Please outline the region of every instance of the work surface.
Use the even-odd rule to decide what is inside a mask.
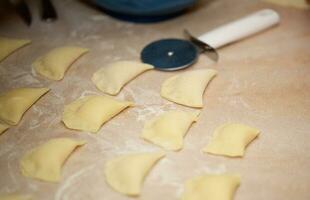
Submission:
[[[59,15],[59,20],[52,24],[41,23],[36,14],[31,28],[26,27],[17,16],[1,14],[0,36],[32,39],[32,44],[16,52],[0,63],[0,93],[15,87],[48,87],[52,90],[37,102],[31,109],[27,111],[19,125],[11,128],[0,136],[0,193],[17,192],[32,194],[35,199],[74,200],[78,199],[111,200],[123,200],[131,198],[118,194],[108,187],[103,176],[103,165],[107,160],[120,154],[161,150],[156,146],[141,140],[139,136],[145,121],[167,110],[176,109],[191,110],[162,99],[159,94],[161,83],[167,78],[182,71],[172,72],[148,71],[126,86],[116,98],[134,101],[136,106],[128,109],[105,124],[97,134],[69,130],[60,122],[64,105],[82,96],[92,94],[104,94],[96,89],[90,78],[95,71],[106,64],[114,61],[127,59],[138,60],[141,49],[150,42],[159,38],[182,37],[183,28],[191,30],[194,34],[199,35],[217,26],[260,9],[269,7],[278,11],[281,17],[280,25],[263,33],[226,47],[219,50],[220,60],[216,64],[202,54],[197,63],[189,69],[210,68],[218,70],[218,75],[209,85],[203,97],[205,104],[199,119],[192,127],[186,136],[183,150],[176,152],[167,152],[167,156],[155,166],[145,181],[140,199],[157,200],[170,200],[179,199],[186,179],[205,173],[235,172],[241,174],[241,185],[235,194],[235,200],[290,199],[306,200],[310,199],[310,80],[310,11],[280,7],[260,2],[241,0],[235,1],[225,0],[201,2],[200,6],[181,16],[168,21],[152,24],[136,24],[119,21],[88,7],[77,1],[55,1]],[[43,182],[23,177],[19,169],[19,161],[25,152],[54,137],[69,137],[87,140],[87,145],[79,149],[67,160],[62,172],[62,181],[58,184]],[[226,122],[237,122],[253,126],[261,130],[260,136],[248,148],[244,158],[228,158],[203,154],[200,149],[208,143],[216,126]],[[63,45],[76,45],[89,48],[90,52],[77,61],[68,71],[64,79],[58,82],[49,81],[34,74],[30,64],[39,56],[53,48]]]

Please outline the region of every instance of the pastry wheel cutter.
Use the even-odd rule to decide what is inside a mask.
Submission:
[[[279,23],[280,17],[276,11],[269,9],[264,9],[237,20],[219,27],[196,38],[197,37],[192,36],[187,30],[183,31],[189,40],[175,38],[161,39],[148,44],[141,52],[141,60],[145,63],[151,64],[158,70],[170,71],[182,69],[188,67],[196,62],[199,54],[204,53],[210,58],[216,62],[218,59],[218,52],[215,50],[226,45],[232,43],[269,28]]]

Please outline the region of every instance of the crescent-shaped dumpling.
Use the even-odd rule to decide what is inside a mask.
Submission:
[[[30,43],[31,42],[30,40],[18,39],[8,38],[4,37],[0,37],[0,61],[4,60],[5,58],[18,49]]]
[[[212,138],[210,143],[204,148],[203,149],[204,152],[212,154],[228,156],[233,157],[241,157],[245,154],[245,149],[249,143],[253,140],[258,136],[260,131],[255,128],[250,127],[246,125],[233,123],[228,123],[219,127],[214,131],[213,138]]]
[[[188,71],[174,76],[173,76],[164,81],[161,87],[161,96],[166,99],[173,102],[187,106],[199,108],[203,107],[203,102],[202,97],[205,89],[209,82],[217,73],[215,70],[209,69],[203,69],[199,70]]]
[[[196,121],[199,115],[200,111],[188,112],[174,110],[176,111],[169,111],[160,115],[149,121],[145,123],[145,125],[141,135],[142,138],[153,143],[162,147],[168,150],[172,150],[176,151],[182,149],[183,145],[183,138],[187,132],[190,127],[192,123]]]
[[[104,67],[103,67],[93,74],[92,79],[93,83],[95,84],[97,88],[103,92],[111,95],[115,95],[119,93],[122,87],[131,80],[135,78],[137,76],[145,71],[152,69],[153,69],[153,66],[148,64],[138,62],[134,61],[119,61],[110,64]]]
[[[123,155],[113,159],[107,162],[104,169],[104,173],[106,181],[110,187],[111,187],[116,191],[123,194],[131,196],[136,196],[140,194],[141,188],[145,177],[158,160],[160,160],[166,154],[162,153],[134,153],[136,154]]]
[[[16,125],[21,119],[23,115],[40,97],[44,94],[50,90],[47,88],[16,88],[18,89],[13,89],[4,93],[0,95],[0,120],[10,125]]]
[[[232,200],[235,192],[240,184],[240,179],[239,175],[231,174],[207,174],[205,175],[198,176],[188,180],[185,184],[185,189],[182,196],[181,200]]]
[[[119,113],[127,107],[128,107],[134,104],[132,102],[124,101],[117,100],[110,97],[104,96],[88,96],[77,100],[65,106],[63,116],[63,121],[66,126],[71,129],[94,132],[94,133],[98,131],[103,124]]]
[[[55,138],[57,139],[52,139],[45,143],[35,148],[29,152],[27,152],[21,160],[20,165],[22,174],[27,177],[29,177],[51,182],[59,182],[61,175],[61,169],[64,163],[69,156],[76,147],[80,146],[85,144],[85,142],[72,139],[68,138]]]
[[[67,70],[73,63],[76,60],[81,56],[87,52],[88,52],[88,49],[84,48],[77,47],[71,46],[65,46],[63,47],[55,48],[43,56],[38,58],[32,65],[36,72],[45,77],[52,80],[62,80]]]

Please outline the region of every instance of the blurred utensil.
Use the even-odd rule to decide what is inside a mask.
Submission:
[[[185,37],[193,43],[198,47],[199,47],[200,53],[204,53],[212,60],[216,62],[218,61],[219,57],[218,53],[217,53],[216,49],[215,49],[211,46],[207,44],[208,43],[202,41],[196,37],[191,34],[190,33],[186,28],[184,31],[184,33]]]
[[[14,7],[17,13],[23,20],[26,24],[26,25],[30,26],[32,22],[32,17],[30,9],[25,0],[10,0],[10,2]],[[40,1],[41,5],[41,20],[47,22],[52,22],[58,19],[57,13],[55,8],[50,0],[42,0]]]
[[[195,63],[199,54],[203,52],[213,60],[218,61],[218,55],[215,49],[220,48],[228,44],[235,42],[271,27],[279,23],[280,17],[276,11],[269,9],[264,9],[242,18],[221,26],[200,36],[197,38],[193,36],[186,30],[184,32],[189,40],[171,38],[158,40],[147,45],[141,52],[141,60],[145,63],[152,64],[157,70],[171,71],[185,68]]]
[[[30,26],[32,22],[32,16],[29,8],[25,1],[26,0],[10,0],[10,3],[14,6],[17,13],[22,19],[26,24],[26,25]]]
[[[41,0],[41,9],[42,7],[41,18],[42,20],[48,22],[52,22],[56,20],[57,20],[58,16],[57,15],[55,8],[50,0]]]

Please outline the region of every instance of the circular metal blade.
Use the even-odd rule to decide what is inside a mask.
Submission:
[[[187,40],[177,39],[172,38],[170,39],[164,39],[153,42],[149,44],[142,50],[141,55],[141,60],[145,63],[151,64],[158,70],[170,71],[182,69],[187,67],[194,63],[197,59],[199,53],[198,49],[194,44]]]

